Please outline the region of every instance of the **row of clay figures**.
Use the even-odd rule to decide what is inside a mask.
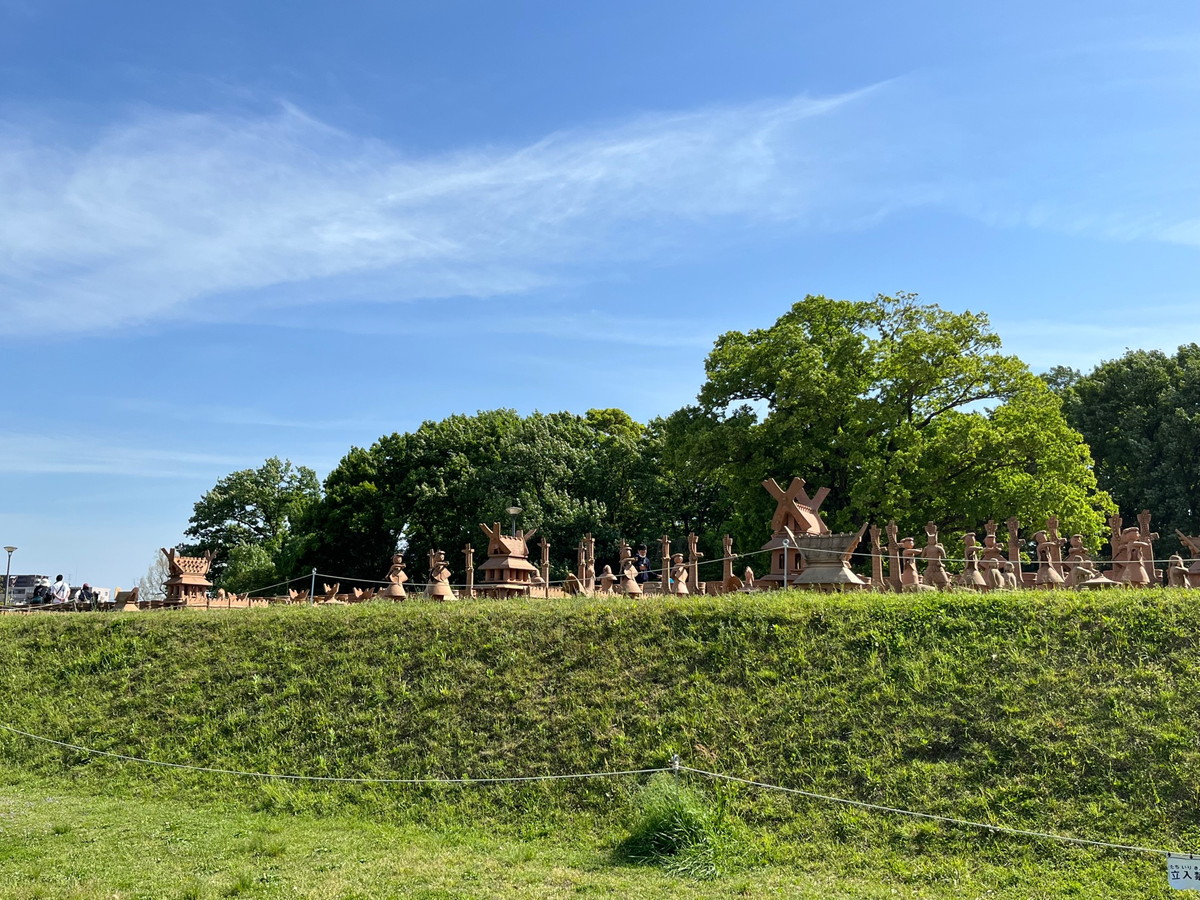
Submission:
[[[1200,559],[1192,562],[1190,569],[1180,555],[1171,556],[1166,572],[1154,567],[1154,542],[1160,536],[1150,530],[1150,511],[1139,513],[1136,525],[1125,527],[1120,515],[1109,518],[1111,562],[1104,573],[1085,548],[1081,534],[1061,539],[1055,516],[1030,537],[1037,568],[1023,572],[1019,521],[1007,519],[1008,545],[997,540],[997,522],[988,520],[982,544],[973,531],[964,535],[963,571],[952,575],[946,568],[947,552],[939,540],[937,524],[927,523],[923,547],[912,537],[900,538],[894,521],[885,527],[886,548],[879,528],[871,525],[872,577],[860,577],[849,565],[867,528],[865,524],[856,532],[832,533],[818,511],[830,491],[823,487],[810,497],[803,478],[793,478],[785,490],[772,478],[761,483],[776,502],[771,538],[761,549],[770,555],[770,572],[757,579],[748,567],[742,580],[733,575],[732,538],[725,536],[722,581],[703,583],[699,577],[700,554],[695,533],[687,535],[687,554],[672,552],[669,536],[661,537],[661,580],[651,580],[637,567],[629,542],[620,541],[618,572],[607,565],[597,574],[594,535],[587,533],[577,547],[577,566],[562,585],[564,594],[721,593],[789,587],[914,591],[962,586],[982,590],[1022,587],[1062,587],[1093,588],[1158,584],[1200,588]],[[537,529],[504,534],[499,523],[479,526],[489,539],[481,584],[475,585],[474,547],[465,545],[466,596],[529,597],[535,587],[550,595],[550,543],[542,537],[540,567],[530,562],[528,543]],[[170,567],[164,606],[207,605],[211,551],[202,557],[185,557],[164,549]],[[403,555],[395,554],[383,589],[356,589],[341,595],[339,584],[323,584],[324,594],[310,600],[325,603],[358,602],[376,597],[403,601],[407,579]],[[424,595],[437,601],[456,597],[444,550],[429,553],[429,575]],[[1200,557],[1200,540],[1176,532],[1195,557]],[[289,597],[272,599],[308,602],[308,591],[289,591]],[[245,596],[226,595],[240,603],[249,601]]]
[[[540,568],[529,561],[528,542],[537,529],[504,534],[499,523],[479,526],[488,537],[488,558],[479,569],[484,573],[482,583],[475,580],[474,549],[469,543],[463,548],[466,575],[465,592],[467,596],[484,596],[502,598],[531,595],[534,588],[541,589],[548,597],[550,589],[550,543],[543,537],[540,541]],[[596,575],[595,537],[588,532],[577,547],[577,569],[564,580],[562,591],[569,595],[597,593],[639,595],[645,592],[650,585],[640,580],[631,546],[623,540],[620,544],[619,576],[607,565]],[[741,588],[743,582],[732,575],[732,538],[725,537],[725,577],[720,584],[707,584],[699,580],[698,566],[703,554],[698,551],[696,535],[689,533],[687,562],[682,553],[671,553],[669,537],[661,538],[663,566],[669,574],[664,591],[661,583],[655,584],[662,592],[683,595],[708,590],[713,593]],[[443,551],[435,550],[430,553],[430,573],[425,595],[438,601],[456,597],[450,582],[450,571]],[[399,600],[405,597],[403,583],[407,580],[402,555],[396,554],[388,579],[389,585],[380,596]]]
[[[1109,518],[1111,562],[1104,573],[1084,545],[1082,534],[1075,534],[1065,540],[1059,536],[1057,517],[1048,518],[1045,528],[1035,532],[1028,540],[1034,546],[1034,570],[1022,571],[1020,526],[1016,518],[1007,519],[1008,547],[996,540],[997,523],[988,520],[982,545],[974,532],[964,534],[963,572],[952,576],[945,568],[947,553],[939,541],[936,523],[927,523],[925,546],[918,547],[914,537],[898,538],[896,523],[886,525],[887,544],[885,549],[878,526],[871,526],[872,583],[898,591],[947,589],[954,585],[983,590],[1025,587],[1094,589],[1123,586],[1137,587],[1163,583],[1164,572],[1154,567],[1153,543],[1160,535],[1150,530],[1150,512],[1142,511],[1135,526],[1125,527],[1120,515]],[[1200,560],[1192,563],[1190,570],[1181,556],[1173,555],[1165,575],[1169,587],[1200,587]],[[1194,554],[1200,555],[1200,539],[1176,533]],[[923,574],[918,568],[919,561],[925,565]]]
[[[618,593],[635,596],[653,592],[678,595],[722,592],[734,583],[739,587],[741,583],[732,574],[732,538],[725,536],[725,571],[722,583],[701,582],[699,575],[699,565],[703,555],[698,549],[698,537],[693,533],[689,533],[687,558],[680,552],[672,553],[670,537],[665,535],[659,539],[661,566],[660,573],[666,573],[658,580],[649,580],[648,573],[639,573],[631,545],[623,539],[618,544],[618,574],[614,573],[611,566],[605,565],[600,573],[596,575],[595,539],[589,531],[577,547],[577,570],[566,577],[563,590],[569,595]],[[548,557],[544,552],[544,558],[548,572]]]

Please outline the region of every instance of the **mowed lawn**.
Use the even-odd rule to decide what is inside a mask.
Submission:
[[[601,896],[629,898],[942,898],[1165,897],[1171,895],[1160,860],[1134,854],[1046,845],[1017,838],[938,837],[929,853],[912,849],[927,828],[881,817],[856,822],[864,827],[841,841],[781,842],[772,834],[742,834],[742,861],[735,855],[729,871],[709,879],[679,878],[654,867],[619,862],[613,851],[622,834],[619,828],[583,821],[567,829],[545,829],[539,822],[464,822],[436,827],[360,818],[302,816],[139,797],[115,798],[74,793],[45,779],[25,779],[10,772],[0,791],[0,898],[108,898],[114,900],[235,897],[346,900],[353,898],[555,898]]]

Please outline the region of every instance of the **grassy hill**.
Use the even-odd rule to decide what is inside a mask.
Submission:
[[[665,765],[676,752],[686,765],[890,806],[1103,840],[1179,849],[1200,848],[1200,607],[1186,590],[1094,594],[775,596],[723,599],[494,602],[109,615],[46,615],[0,618],[0,721],[30,732],[123,754],[228,769],[335,776],[493,776],[586,772]],[[0,753],[18,772],[96,793],[236,804],[247,809],[345,815],[348,811],[426,824],[486,820],[536,829],[613,828],[638,785],[634,779],[468,788],[278,783],[148,767],[58,748],[0,731]],[[725,804],[761,858],[817,864],[831,852],[884,853],[898,866],[938,878],[928,854],[991,865],[997,872],[1082,859],[1056,845],[889,817],[735,786],[704,787]]]

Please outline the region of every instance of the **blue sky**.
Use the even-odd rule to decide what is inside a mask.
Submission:
[[[278,454],[325,474],[350,447],[457,412],[622,407],[641,420],[668,413],[695,397],[710,343],[723,331],[766,326],[806,292],[857,299],[904,290],[949,308],[987,311],[1007,347],[1040,371],[1060,362],[1085,369],[1130,347],[1170,348],[1200,338],[1200,7],[1193,3],[792,3],[308,2],[106,3],[0,0],[0,346],[9,380],[0,446],[0,541],[17,545],[13,569],[129,587],[163,547],[180,540],[194,501],[223,474]]]

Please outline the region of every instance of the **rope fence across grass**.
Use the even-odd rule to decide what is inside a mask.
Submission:
[[[258,779],[303,782],[375,785],[435,785],[470,786],[580,780],[654,775],[669,772],[675,775],[689,774],[715,781],[742,785],[817,801],[848,806],[872,812],[903,816],[955,826],[1097,848],[1167,857],[1192,856],[1185,852],[1065,835],[917,811],[772,784],[758,779],[745,778],[683,765],[679,756],[675,755],[668,766],[578,773],[475,777],[436,777],[414,778],[355,776],[330,776],[284,773],[269,773],[168,762],[92,748],[43,736],[0,723],[0,730],[35,741],[89,755],[100,756],[136,764],[204,773]]]

